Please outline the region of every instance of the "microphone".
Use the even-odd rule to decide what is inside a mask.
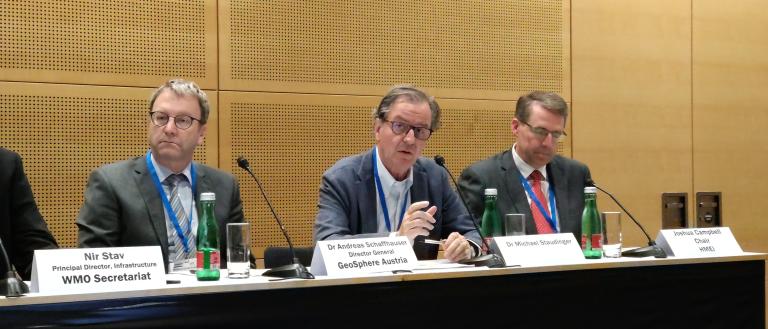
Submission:
[[[456,187],[457,192],[461,200],[463,205],[467,211],[475,228],[480,236],[483,244],[489,254],[477,256],[477,257],[461,261],[458,263],[465,264],[469,264],[477,266],[486,266],[490,268],[498,268],[505,267],[506,264],[502,257],[494,253],[492,249],[491,249],[477,224],[477,221],[469,207],[461,191],[458,187],[458,185],[454,177],[445,165],[445,161],[444,157],[440,155],[436,155],[433,160],[447,172]]]
[[[237,160],[238,166],[248,172],[253,179],[255,180],[260,191],[276,221],[284,236],[289,246],[290,252],[293,259],[292,264],[276,267],[268,270],[261,275],[283,278],[291,278],[314,279],[314,275],[307,270],[300,262],[295,252],[290,238],[285,227],[280,218],[276,213],[272,205],[260,183],[259,179],[255,176],[250,167],[247,159],[241,156]]]
[[[5,262],[6,266],[0,273],[6,274],[0,280],[0,295],[8,297],[20,297],[29,292],[29,288],[23,281],[19,279],[14,267],[11,263],[7,252],[0,237],[0,253],[4,262]]]
[[[652,239],[644,228],[632,215],[612,194],[596,185],[594,181],[590,178],[587,178],[585,185],[597,188],[598,189],[609,196],[630,218],[645,235],[648,241],[648,247],[644,247],[623,251],[621,256],[628,257],[644,257],[653,256],[656,258],[666,258],[667,256],[663,249],[657,246],[654,240]]]

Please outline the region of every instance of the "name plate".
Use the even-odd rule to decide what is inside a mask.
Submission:
[[[710,228],[678,229],[661,230],[656,239],[657,245],[663,249],[669,256],[684,257],[700,257],[723,256],[738,255],[744,253],[733,235],[731,230],[727,227],[714,227]]]
[[[341,276],[351,276],[379,272],[402,270],[411,270],[416,267],[417,260],[412,247],[406,237],[388,237],[384,238],[351,239],[318,241],[315,247],[311,267],[311,272],[316,275]]]
[[[121,290],[138,290],[150,288],[165,287],[165,273],[161,251],[159,246],[147,246],[145,247],[88,248],[80,249],[58,249],[36,250],[34,255],[31,282],[31,288],[32,292],[51,293],[72,293],[99,292]]]
[[[561,233],[559,234],[548,234],[517,236],[495,237],[494,240],[497,247],[508,266],[511,265],[532,266],[539,265],[555,265],[567,263],[580,263],[584,262],[584,257],[579,244],[577,243],[573,234],[569,233]]]

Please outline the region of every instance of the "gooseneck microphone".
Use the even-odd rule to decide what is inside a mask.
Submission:
[[[644,247],[623,251],[621,255],[625,257],[644,257],[653,256],[656,258],[666,258],[667,256],[666,252],[656,245],[655,241],[652,239],[644,228],[634,217],[612,194],[596,185],[594,181],[589,177],[585,183],[586,186],[595,187],[610,197],[630,218],[643,233],[646,237],[648,241],[648,247]]]
[[[292,258],[292,264],[276,267],[268,270],[261,275],[283,278],[291,278],[314,279],[314,275],[307,270],[300,262],[295,252],[290,238],[285,227],[280,218],[276,213],[259,180],[252,171],[247,160],[241,155],[237,160],[238,166],[248,172],[255,181],[261,193],[276,221],[288,244]]]
[[[0,273],[4,274],[0,280],[0,295],[8,297],[20,297],[29,292],[29,288],[23,281],[18,279],[17,274],[14,267],[11,263],[7,252],[0,237],[0,253],[4,262],[5,266]]]
[[[469,264],[477,266],[486,266],[490,268],[499,268],[507,266],[502,257],[494,253],[492,249],[491,249],[477,224],[477,221],[469,207],[454,177],[445,165],[445,161],[444,157],[440,155],[436,155],[433,160],[447,172],[456,187],[457,192],[461,200],[463,205],[467,211],[475,228],[480,236],[483,244],[489,254],[479,256],[458,262],[462,264]]]

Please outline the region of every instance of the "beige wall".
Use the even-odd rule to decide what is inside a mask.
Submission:
[[[768,189],[763,173],[768,145],[768,135],[761,133],[768,122],[768,105],[761,99],[768,88],[768,61],[764,55],[768,49],[768,3],[761,1],[693,1],[689,0],[619,2],[606,0],[602,1],[572,1],[573,157],[589,164],[595,180],[618,196],[654,236],[661,225],[661,192],[686,192],[689,196],[689,225],[695,225],[695,192],[722,191],[722,224],[731,227],[744,250],[768,252],[768,242],[764,237],[768,228],[760,206]],[[630,227],[625,229],[628,243],[642,245],[643,239],[638,231]],[[602,198],[599,206],[604,209],[616,208],[608,199]]]
[[[660,225],[662,192],[688,192],[690,224],[694,222],[693,197],[698,190],[723,192],[723,219],[747,250],[768,251],[760,205],[768,187],[762,176],[768,136],[764,131],[768,110],[760,98],[768,85],[768,9],[763,1],[658,0],[648,1],[581,0],[452,2],[422,1],[407,9],[376,0],[351,2],[325,1],[312,2],[274,1],[266,8],[255,8],[260,2],[231,0],[141,2],[128,9],[119,2],[85,0],[78,2],[38,0],[2,3],[0,38],[9,51],[0,52],[1,145],[21,152],[43,214],[64,246],[75,245],[74,217],[80,205],[88,171],[101,164],[142,154],[146,147],[146,97],[162,80],[179,76],[198,81],[212,96],[215,112],[211,133],[196,159],[235,172],[243,182],[247,217],[259,227],[253,239],[262,245],[283,243],[253,187],[233,163],[240,153],[265,166],[257,169],[291,231],[298,235],[300,244],[309,245],[319,174],[337,158],[371,146],[367,113],[390,84],[413,81],[438,96],[445,108],[445,126],[431,142],[426,155],[445,154],[453,171],[511,145],[507,125],[517,95],[536,88],[562,93],[573,109],[568,138],[558,150],[588,164],[597,183],[616,194],[655,237]],[[643,244],[639,231],[628,225],[625,230],[629,244]],[[599,199],[601,209],[617,209],[605,198]],[[320,121],[322,131],[310,130]]]
[[[693,80],[693,179],[693,190],[698,191],[721,191],[723,195],[723,224],[731,227],[744,250],[768,252],[768,222],[765,209],[768,182],[765,171],[768,160],[768,136],[765,132],[768,122],[768,104],[765,100],[768,88],[768,2],[757,0],[723,1],[697,0],[693,2],[692,76]]]
[[[197,81],[211,98],[213,113],[205,146],[199,149],[195,159],[234,173],[240,181],[246,219],[254,224],[253,238],[256,255],[267,245],[286,245],[252,180],[234,164],[239,155],[247,156],[297,245],[310,245],[321,173],[339,158],[373,147],[371,110],[388,88],[397,83],[415,83],[437,97],[444,110],[444,127],[435,133],[423,155],[443,154],[454,173],[473,162],[509,147],[512,142],[508,129],[517,96],[534,89],[557,91],[570,101],[570,1],[414,1],[408,4],[380,0],[334,1],[169,0],[133,2],[102,0],[32,0],[0,2],[0,38],[4,51],[0,52],[0,120],[0,145],[21,153],[41,211],[62,246],[75,247],[77,231],[73,222],[80,206],[88,172],[103,164],[146,153],[147,102],[152,89],[171,77],[181,77]],[[570,141],[559,144],[559,152],[570,156]]]
[[[572,10],[573,128],[573,157],[589,165],[595,182],[615,195],[647,229],[654,239],[661,226],[660,193],[665,192],[691,192],[692,181],[691,100],[690,1],[674,0],[618,2],[606,0],[602,1],[574,1]],[[624,222],[625,239],[629,245],[644,245],[645,239],[640,231],[628,222]],[[601,210],[618,210],[611,200],[601,196],[598,205]]]

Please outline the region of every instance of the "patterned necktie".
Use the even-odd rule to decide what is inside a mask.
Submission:
[[[550,216],[550,212],[547,201],[542,191],[541,182],[543,179],[543,175],[538,170],[534,170],[529,176],[528,179],[532,181],[532,188],[536,197],[544,207],[544,211]],[[538,234],[554,233],[549,223],[539,208],[532,199],[530,205]]]
[[[180,193],[181,187],[181,183],[187,179],[183,174],[171,174],[165,181],[170,188],[171,192],[169,201],[178,221],[178,223],[187,239],[190,253],[185,253],[183,244],[180,237],[171,223],[169,229],[172,233],[169,242],[169,258],[172,259],[174,264],[180,264],[190,254],[194,254],[195,246],[194,236],[192,235],[190,221],[182,205],[182,201]]]

